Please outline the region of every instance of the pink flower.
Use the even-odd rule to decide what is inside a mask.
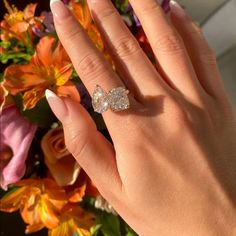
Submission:
[[[30,146],[37,128],[36,126],[30,123],[23,117],[15,106],[12,105],[5,108],[1,111],[0,118],[0,126],[1,130],[0,135],[0,186],[5,190],[7,190],[8,185],[16,182],[22,178],[25,172],[25,161],[27,157]]]

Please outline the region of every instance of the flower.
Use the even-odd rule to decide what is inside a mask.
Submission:
[[[41,14],[41,15],[43,18],[43,26],[45,27],[42,27],[42,25],[37,25],[33,27],[32,26],[32,31],[39,37],[47,36],[45,35],[49,33],[53,33],[55,32],[55,28],[53,20],[53,16],[51,12],[43,11]]]
[[[82,0],[78,2],[77,0],[71,0],[69,4],[73,14],[87,32],[88,35],[96,47],[103,52],[105,52],[105,49],[104,44],[102,40],[101,35],[97,28],[92,20],[92,19],[88,5],[86,0]]]
[[[37,128],[36,126],[30,123],[23,117],[15,106],[12,105],[5,108],[1,111],[0,118],[1,135],[0,140],[0,184],[3,189],[7,190],[8,185],[14,183],[23,177],[26,168],[25,163],[31,143]]]
[[[59,128],[51,129],[46,133],[41,142],[41,146],[44,154],[44,159],[45,163],[49,169],[53,177],[56,181],[59,186],[63,186],[70,185],[74,184],[79,174],[81,169],[79,165],[74,158],[68,151],[65,145],[63,129],[61,127]]]
[[[24,91],[23,100],[23,105],[25,110],[34,108],[38,102],[45,96],[45,90],[48,88],[52,90],[62,96],[71,96],[75,100],[80,101],[79,93],[73,83],[69,81],[70,77],[72,74],[73,70],[71,62],[60,42],[55,46],[55,39],[51,37],[46,36],[41,39],[37,46],[36,52],[34,56],[30,60],[29,64],[23,65],[11,65],[7,67],[4,73],[4,78],[3,85],[6,90],[13,96],[18,94]]]
[[[59,220],[60,210],[66,205],[67,201],[67,197],[64,189],[59,187],[53,180],[49,179],[29,179],[25,180],[22,180],[16,183],[17,189],[11,192],[5,196],[0,200],[0,210],[6,212],[13,212],[19,210],[22,217],[25,223],[28,224],[26,228],[26,234],[35,232],[45,227],[52,229],[58,226],[60,221]]]
[[[95,220],[94,216],[90,213],[86,212],[80,207],[76,204],[68,204],[63,210],[63,212],[60,218],[60,223],[56,228],[49,230],[48,235],[51,236],[89,236],[91,235],[89,229],[94,225],[95,221]]]
[[[165,13],[168,13],[170,10],[170,0],[163,0],[162,3],[162,5],[161,5]]]
[[[6,1],[8,0],[4,0],[4,2],[5,6],[9,13],[5,14],[4,19],[1,23],[1,27],[5,32],[5,40],[9,37],[14,37],[21,41],[26,45],[30,42],[27,39],[29,35],[32,43],[32,37],[33,37],[32,33],[31,28],[36,25],[41,25],[42,19],[42,18],[34,16],[37,4],[31,4],[27,5],[24,11],[19,11],[14,5],[10,6],[10,4]]]
[[[42,228],[46,227],[50,229],[49,234],[54,236],[83,235],[90,235],[88,230],[94,223],[94,217],[93,215],[82,210],[75,200],[75,203],[70,201],[71,195],[64,188],[60,187],[50,178],[44,179],[28,179],[19,181],[15,185],[16,188],[0,200],[0,210],[6,212],[13,212],[19,210],[22,217],[25,223],[28,224],[26,228],[26,234],[32,233],[42,229]],[[84,194],[84,185],[76,192],[79,193]],[[83,199],[77,197],[77,200],[81,201]],[[76,234],[70,234],[69,232],[78,233]]]

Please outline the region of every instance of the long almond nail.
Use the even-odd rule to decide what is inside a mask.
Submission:
[[[56,19],[60,21],[61,20],[62,20],[66,18],[70,15],[70,11],[69,10],[62,1],[58,0],[50,0],[50,7],[53,14]]]
[[[63,123],[63,122],[66,118],[68,115],[68,110],[66,105],[63,100],[50,90],[47,89],[45,92],[45,95],[50,106],[52,110],[59,120]]]

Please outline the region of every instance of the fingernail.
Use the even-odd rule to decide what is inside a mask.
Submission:
[[[171,0],[170,3],[170,7],[172,12],[174,12],[181,17],[186,16],[186,12],[185,11],[179,3],[173,0]]]
[[[60,121],[63,122],[68,114],[68,110],[66,105],[63,100],[59,97],[53,92],[51,90],[47,89],[45,92],[45,95],[48,102],[53,112]]]
[[[88,4],[92,4],[97,2],[97,0],[87,0]]]
[[[70,11],[69,10],[61,0],[50,0],[50,7],[53,14],[56,19],[61,20],[62,20],[66,18],[70,15]]]

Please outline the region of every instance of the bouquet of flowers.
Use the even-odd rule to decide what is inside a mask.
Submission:
[[[57,37],[54,26],[51,12],[43,11],[39,17],[35,15],[37,4],[29,4],[23,10],[19,10],[13,5],[4,0],[7,12],[1,22],[0,29],[1,40],[0,45],[0,60],[6,69],[0,74],[0,125],[1,129],[0,152],[0,181],[1,191],[0,210],[6,212],[20,211],[22,218],[27,225],[24,233],[29,234],[40,230],[46,227],[50,236],[85,236],[92,235],[117,236],[122,235],[131,236],[136,234],[119,216],[108,202],[103,199],[92,182],[65,147],[63,131],[60,123],[53,114],[48,105],[45,98],[45,89],[53,90],[58,96],[67,96],[81,103],[88,110],[95,121],[99,130],[109,139],[108,133],[101,116],[93,112],[91,105],[91,98],[74,69],[68,56]],[[84,28],[92,41],[111,64],[115,67],[98,30],[92,19],[86,0],[70,0],[64,1]],[[155,61],[150,45],[136,16],[127,0],[113,0],[115,5],[130,29],[151,61]],[[168,12],[168,1],[162,1],[163,9]]]

